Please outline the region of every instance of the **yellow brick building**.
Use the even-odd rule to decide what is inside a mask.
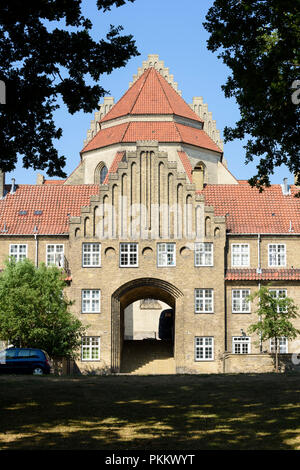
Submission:
[[[248,333],[249,324],[256,322],[255,306],[246,299],[263,284],[271,283],[275,295],[292,297],[300,306],[300,200],[294,197],[299,189],[294,185],[274,185],[260,193],[245,181],[237,180],[228,170],[217,125],[202,98],[196,96],[190,106],[183,100],[173,77],[158,56],[150,55],[138,72],[125,95],[115,104],[113,98],[105,98],[95,116],[81,152],[79,165],[66,180],[49,181],[39,174],[36,185],[5,185],[5,174],[0,174],[0,266],[8,255],[20,259],[27,257],[37,263],[56,264],[64,269],[68,285],[65,292],[75,302],[71,309],[88,328],[87,336],[83,338],[79,359],[71,368],[81,372],[205,373],[267,371],[273,369],[272,343],[261,343],[257,337]],[[292,365],[293,353],[299,352],[300,338],[290,342],[282,338],[280,348],[285,365]]]

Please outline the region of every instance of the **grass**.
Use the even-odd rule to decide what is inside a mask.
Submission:
[[[219,449],[266,450],[300,450],[300,376],[279,374],[174,376],[118,376],[66,377],[0,376],[0,450],[41,450],[48,449],[63,450],[76,449],[93,450],[97,449],[114,450],[215,450]]]

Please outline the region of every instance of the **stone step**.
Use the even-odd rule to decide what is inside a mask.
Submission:
[[[173,355],[173,347],[172,342],[155,340],[136,340],[134,341],[125,341],[123,348],[121,372],[125,373],[142,375],[153,374],[175,374],[175,361]]]

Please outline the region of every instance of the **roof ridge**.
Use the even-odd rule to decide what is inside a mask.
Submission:
[[[183,138],[177,126],[177,124],[174,120],[174,123],[173,123],[177,133],[179,137],[181,142],[183,142]]]
[[[137,80],[133,85],[133,86],[128,88],[125,92],[119,99],[105,115],[99,122],[106,122],[115,119],[114,117],[112,118],[107,119],[109,116],[120,102],[122,100],[127,96],[130,91],[131,93],[134,88],[138,88],[138,83],[143,80],[144,80],[140,90],[137,95],[135,99],[134,104],[131,108],[130,113],[132,109],[136,102],[137,97],[139,96],[142,89],[144,85],[149,72],[148,68]]]
[[[163,91],[172,110],[174,115],[178,115],[177,114],[174,110],[173,106],[172,106],[164,88],[163,83],[165,82],[169,87],[170,85],[170,90],[174,91],[178,97],[180,102],[184,103],[195,118],[194,119],[195,121],[203,123],[203,121],[193,110],[186,102],[173,88],[162,75],[156,72],[156,75]],[[192,119],[194,118],[190,118],[188,119]],[[162,81],[163,79],[164,81],[164,82]]]
[[[157,73],[154,74],[159,84],[161,89],[162,89],[163,93],[164,94],[169,105],[169,106],[173,112],[174,115],[175,113],[173,107],[165,91],[164,87],[163,87],[159,77],[161,77],[161,75]],[[153,67],[151,67],[154,69],[155,72],[157,70]],[[162,77],[165,81],[166,81],[166,79]]]
[[[145,78],[143,83],[133,103],[133,104],[130,109],[130,113],[131,113],[144,87],[147,79],[149,75],[151,69],[150,68],[145,71]],[[128,92],[130,89],[129,87]],[[143,73],[142,77],[144,75]]]

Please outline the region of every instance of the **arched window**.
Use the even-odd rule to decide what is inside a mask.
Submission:
[[[108,172],[107,166],[106,166],[105,162],[102,161],[97,164],[97,165],[94,172],[94,184],[103,184],[103,183]]]
[[[103,183],[108,172],[108,170],[105,164],[101,169],[100,172],[100,184],[104,184]]]

